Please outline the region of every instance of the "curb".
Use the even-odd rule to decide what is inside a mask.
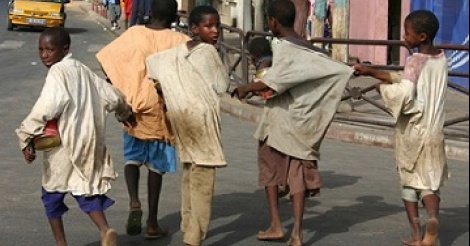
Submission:
[[[350,124],[334,121],[333,121],[328,130],[325,137],[329,139],[337,140],[342,142],[366,145],[392,149],[394,146],[394,135],[392,130],[388,129],[382,129],[374,128],[374,126],[357,126]],[[238,100],[230,98],[230,95],[226,95],[221,98],[221,110],[226,113],[236,118],[254,123],[259,123],[263,110],[262,108],[244,103]],[[462,142],[446,139],[446,154],[448,159],[463,161],[469,161],[469,142]],[[78,4],[78,7],[84,12],[92,17],[104,28],[116,37],[121,34],[117,31],[110,30],[108,25],[104,22],[103,17],[99,15],[89,8],[85,7],[85,5],[89,5],[88,1],[87,4]]]

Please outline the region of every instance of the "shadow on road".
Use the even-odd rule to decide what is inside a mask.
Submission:
[[[257,231],[266,229],[269,225],[269,219],[264,190],[258,190],[253,193],[234,193],[216,196],[214,200],[213,219],[218,219],[231,217],[235,217],[231,222],[213,229],[209,233],[212,235],[226,234],[223,238],[210,245],[222,245],[226,246],[233,245],[237,245],[240,241],[250,237],[256,237]],[[331,171],[326,171],[321,174],[324,181],[323,188],[331,189],[354,185],[361,177],[343,175],[337,174]],[[284,223],[292,219],[292,208],[289,199],[280,199],[279,206],[280,206],[281,220]],[[306,208],[311,208],[321,204],[321,198],[312,198],[306,200]],[[305,228],[315,228],[316,225],[312,226],[305,224]],[[285,228],[290,228],[291,224]]]
[[[441,209],[440,214],[440,222],[441,226],[440,237],[440,241],[441,245],[452,245],[462,234],[468,233],[469,229],[469,223],[468,225],[469,217],[469,207],[468,205],[465,207],[447,208]]]
[[[78,34],[83,33],[88,31],[87,29],[83,28],[68,27],[64,28],[71,34]]]
[[[323,185],[322,188],[325,189],[332,189],[349,186],[353,185],[358,182],[361,178],[361,177],[356,176],[352,176],[337,174],[333,171],[320,171],[321,173]]]
[[[309,241],[305,242],[305,245],[312,245],[316,242],[331,234],[348,232],[350,227],[354,226],[354,225],[399,213],[404,212],[404,209],[400,206],[388,204],[382,201],[384,197],[376,196],[362,196],[355,199],[360,203],[349,206],[336,206],[324,213],[306,220],[304,222],[304,227],[307,231],[311,228],[310,232],[315,232],[313,237]]]

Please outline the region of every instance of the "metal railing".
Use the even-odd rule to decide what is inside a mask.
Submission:
[[[271,37],[272,35],[266,32],[250,31],[245,33],[240,29],[225,25],[221,25],[221,34],[218,46],[219,53],[226,65],[230,76],[233,81],[239,84],[250,83],[250,56],[247,50],[247,45],[253,37]],[[395,40],[370,40],[348,39],[314,38],[310,40],[313,43],[354,45],[375,46],[383,46],[390,47],[397,46],[407,49],[411,55],[413,50],[408,49],[403,41]],[[342,101],[353,99],[357,101],[363,101],[390,115],[389,111],[380,103],[368,96],[367,93],[374,91],[376,87],[376,84],[364,87],[347,87],[345,94],[342,98]],[[345,114],[336,114],[335,120],[369,124],[380,126],[390,127],[394,127],[394,122],[391,118],[387,119],[379,118],[374,119]],[[445,128],[469,121],[469,116],[468,112],[461,113],[463,114],[445,121]],[[469,52],[469,45],[443,44],[435,45],[438,49],[462,51]],[[382,70],[397,71],[403,70],[404,66],[392,65],[370,65],[371,67]],[[449,80],[448,86],[458,92],[465,95],[468,99],[469,93],[468,89]],[[449,71],[449,76],[469,78],[469,71],[461,72]],[[226,37],[226,33],[237,34],[235,39],[232,35],[230,41]],[[231,63],[227,58],[231,55],[237,58]],[[461,137],[468,138],[468,127],[466,131]],[[241,75],[236,73],[241,70]],[[347,65],[353,65],[351,62]]]

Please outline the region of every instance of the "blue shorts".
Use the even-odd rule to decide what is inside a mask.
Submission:
[[[161,174],[168,173],[176,172],[176,167],[177,163],[176,159],[176,151],[174,146],[165,142],[156,140],[154,141],[145,140],[141,140],[130,135],[126,132],[123,133],[124,151],[124,159],[126,165],[141,165],[146,164],[150,171],[156,172]]]
[[[61,217],[68,211],[68,207],[65,205],[64,200],[66,193],[56,192],[47,192],[43,187],[41,199],[44,205],[46,214],[48,218],[56,218]],[[105,195],[83,196],[77,196],[73,195],[73,196],[79,205],[80,208],[83,212],[88,213],[96,211],[103,211],[110,207],[110,206],[114,204],[114,200],[111,199]]]

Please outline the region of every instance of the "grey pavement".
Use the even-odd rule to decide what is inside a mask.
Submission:
[[[323,145],[320,169],[325,183],[320,196],[307,201],[304,222],[304,233],[305,245],[331,246],[342,245],[374,245],[386,246],[401,245],[400,240],[408,234],[406,217],[400,198],[399,183],[395,168],[391,149],[387,148],[346,143],[335,140],[326,140]],[[0,144],[0,194],[4,197],[0,201],[0,246],[26,245],[53,245],[52,236],[44,214],[40,198],[41,157],[31,165],[27,165],[23,160],[13,131],[27,114],[39,94],[46,71],[38,62],[36,49],[38,32],[22,30],[7,33],[0,29],[0,72],[2,79],[0,93],[0,114],[3,118],[0,124],[1,139]],[[243,246],[286,245],[286,240],[279,242],[258,242],[255,234],[268,226],[268,214],[263,189],[257,185],[256,143],[252,136],[255,129],[254,119],[241,120],[225,113],[222,118],[222,132],[224,147],[229,166],[218,170],[212,220],[208,238],[204,245],[221,246]],[[164,245],[175,246],[182,245],[179,229],[180,183],[180,173],[165,175],[159,214],[161,226],[171,231],[168,237],[154,241],[147,241],[141,236],[126,236],[124,226],[127,215],[127,194],[123,177],[121,127],[110,116],[107,131],[107,143],[120,176],[108,195],[117,201],[107,212],[109,223],[119,231],[119,245]],[[447,246],[469,245],[469,161],[448,160],[452,176],[442,191],[441,232],[440,245]],[[68,6],[69,20],[68,29],[72,31],[72,53],[99,73],[100,68],[93,55],[97,50],[115,37],[102,29],[92,17],[84,14],[80,7],[87,2],[76,1]],[[72,198],[65,201],[71,209],[64,218],[69,245],[99,246],[99,236],[93,224],[79,209]],[[292,225],[290,203],[288,199],[280,199],[282,221],[287,233]],[[236,105],[235,109],[245,112],[252,110],[252,106],[235,101],[226,100]],[[146,171],[142,170],[143,175],[140,188],[144,205],[146,188]]]

